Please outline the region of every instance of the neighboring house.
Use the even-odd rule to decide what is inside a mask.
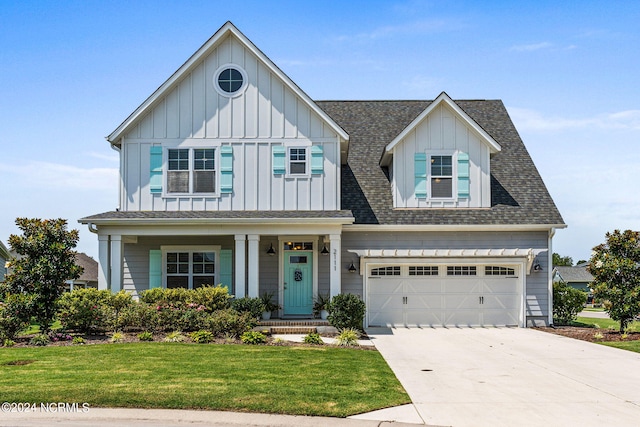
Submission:
[[[366,325],[546,325],[551,323],[551,241],[556,229],[566,226],[500,100],[453,100],[444,92],[432,101],[314,101],[232,24],[228,22],[106,138],[121,156],[119,209],[82,218],[99,239],[99,288],[137,292],[156,287],[192,287],[221,283],[238,297],[275,292],[281,307],[279,317],[311,317],[314,295],[352,293],[361,296],[367,305]]]
[[[7,269],[6,264],[11,258],[10,252],[9,251],[5,245],[0,240],[0,282],[4,280],[5,275],[8,273]]]
[[[98,288],[98,262],[84,253],[76,253],[75,258],[75,263],[83,268],[83,272],[78,279],[68,281],[69,289],[70,290],[81,288]]]
[[[588,262],[574,266],[555,266],[553,269],[553,282],[559,282],[561,281],[572,287],[588,293],[588,299],[587,303],[593,303],[593,291],[590,285],[594,278],[587,270]]]

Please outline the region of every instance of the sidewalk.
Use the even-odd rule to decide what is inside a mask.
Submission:
[[[403,427],[415,427],[416,424],[410,424],[399,422],[342,418],[301,416],[211,411],[150,409],[108,408],[89,408],[87,412],[67,413],[63,412],[51,413],[29,412],[31,413],[5,412],[0,418],[0,426],[44,426],[59,425],[79,427],[134,426],[177,427],[235,427],[240,426],[299,427],[303,426],[314,427],[380,427],[384,426]]]

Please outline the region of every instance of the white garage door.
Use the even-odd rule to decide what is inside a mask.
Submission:
[[[368,292],[368,326],[492,326],[519,325],[522,297],[522,288],[517,266],[487,265],[389,265],[369,267],[367,284]]]

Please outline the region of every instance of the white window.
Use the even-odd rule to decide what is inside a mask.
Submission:
[[[515,276],[515,269],[513,268],[504,267],[500,266],[485,266],[485,276]]]
[[[439,270],[438,266],[409,266],[409,276],[436,276],[439,274]]]
[[[217,278],[217,273],[216,262],[219,251],[219,247],[163,247],[164,273],[165,284],[166,288],[177,288],[194,289],[206,285],[214,286],[218,283]]]
[[[168,149],[167,180],[167,193],[180,193],[184,194],[215,193],[216,189],[215,152],[214,148],[196,149]]]
[[[430,175],[431,197],[434,198],[453,198],[453,156],[449,155],[431,155],[430,160]]]
[[[294,175],[303,175],[307,174],[307,148],[289,148],[289,174]]]

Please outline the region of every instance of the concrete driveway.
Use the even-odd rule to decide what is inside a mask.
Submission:
[[[426,424],[448,426],[537,426],[640,426],[640,354],[567,338],[531,329],[507,328],[473,328],[399,329],[371,328],[367,332],[410,396],[421,419]]]

